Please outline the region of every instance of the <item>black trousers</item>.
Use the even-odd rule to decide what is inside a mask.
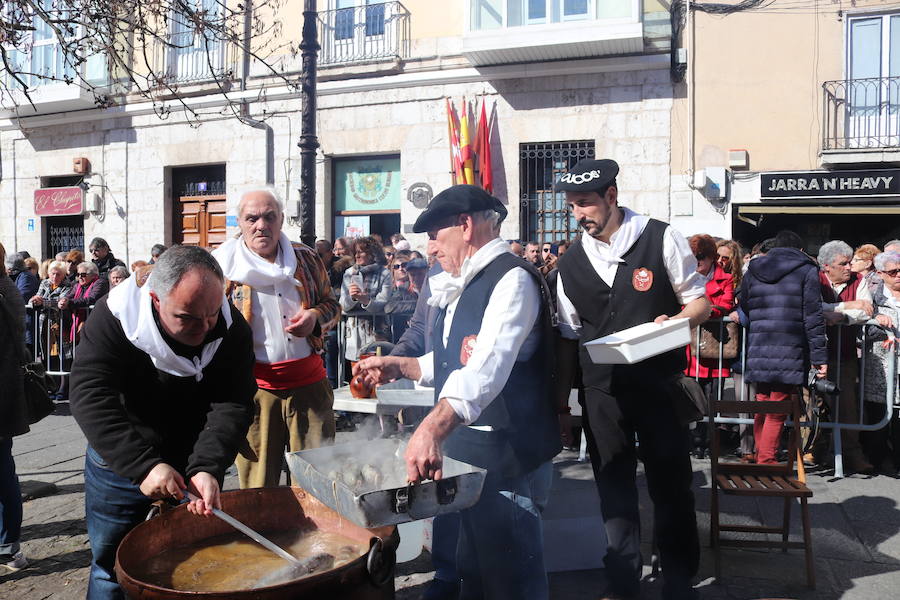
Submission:
[[[586,387],[584,408],[585,430],[608,540],[605,563],[610,593],[628,596],[638,596],[642,564],[640,549],[640,520],[636,474],[638,457],[644,464],[649,491],[654,507],[654,524],[664,580],[663,597],[675,599],[690,594],[691,580],[698,570],[699,544],[692,487],[692,469],[689,456],[690,439],[687,427],[680,424],[673,409],[672,390],[662,377],[655,377],[633,367],[617,368],[609,392],[596,388]],[[639,442],[639,451],[635,446],[635,434]]]

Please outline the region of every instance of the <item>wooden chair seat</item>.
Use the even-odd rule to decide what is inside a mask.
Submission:
[[[810,498],[814,494],[804,483],[795,478],[776,475],[768,476],[761,476],[733,473],[723,473],[721,469],[716,478],[716,482],[720,490],[725,494],[798,498],[803,497]]]
[[[711,472],[711,516],[710,539],[715,558],[715,572],[717,581],[721,576],[721,547],[756,548],[780,548],[784,551],[793,548],[804,550],[808,586],[814,590],[815,582],[808,500],[814,494],[801,479],[796,476],[794,466],[797,455],[800,415],[798,394],[787,400],[738,402],[711,399],[708,428],[711,433],[710,446]],[[764,464],[750,464],[719,461],[720,451],[719,429],[713,418],[720,413],[783,414],[792,421],[788,444],[788,459],[786,463]],[[784,507],[781,526],[751,525],[720,522],[719,493],[725,496],[780,498]],[[791,507],[794,502],[799,502],[802,525],[802,541],[789,540]],[[763,539],[730,538],[722,536],[722,532],[766,535]],[[778,534],[781,540],[768,538],[770,534]]]

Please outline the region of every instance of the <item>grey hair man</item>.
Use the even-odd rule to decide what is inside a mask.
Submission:
[[[889,241],[884,244],[884,252],[900,253],[900,239],[896,239]]]
[[[540,513],[546,501],[552,476],[550,460],[561,448],[555,409],[550,401],[549,368],[543,349],[551,343],[550,311],[540,272],[515,256],[497,233],[498,216],[506,212],[501,202],[476,186],[459,184],[437,194],[417,220],[413,230],[429,235],[428,253],[436,256],[444,272],[430,277],[431,305],[436,313],[430,333],[433,351],[418,358],[394,356],[369,358],[359,362],[356,369],[374,383],[404,376],[435,387],[435,407],[418,427],[407,445],[405,457],[410,482],[443,477],[443,455],[488,469],[479,503],[460,513],[461,527],[456,555],[461,597],[541,599],[549,595],[544,565]],[[511,494],[519,499],[510,504]]]
[[[143,520],[152,501],[171,497],[182,499],[186,489],[196,498],[187,505],[190,513],[208,515],[220,505],[219,495],[226,469],[232,464],[252,418],[252,398],[255,391],[251,331],[238,310],[229,304],[223,294],[223,276],[217,262],[201,247],[181,246],[170,249],[153,268],[145,286],[132,276],[97,303],[81,334],[81,340],[73,366],[70,398],[72,413],[88,440],[85,464],[85,511],[92,556],[88,598],[124,598],[113,570],[117,545],[132,527]]]
[[[330,443],[334,437],[333,393],[322,359],[324,333],[336,326],[340,312],[325,265],[314,250],[300,243],[292,243],[282,230],[284,211],[276,191],[271,188],[256,188],[242,193],[237,208],[241,236],[227,241],[213,252],[226,277],[226,293],[250,323],[253,332],[254,370],[259,389],[255,397],[255,416],[237,461],[241,488],[274,486],[279,484],[284,450],[299,451]]]
[[[840,390],[838,409],[841,423],[857,423],[859,418],[856,380],[859,373],[855,341],[859,331],[859,325],[871,318],[874,313],[871,293],[868,286],[863,284],[860,275],[851,270],[852,248],[842,240],[833,240],[821,245],[818,256],[824,315],[828,328],[827,332],[829,357],[828,376],[837,383]],[[849,472],[869,473],[875,470],[864,455],[860,444],[858,431],[841,430],[841,439],[844,469]],[[817,459],[822,459],[823,449],[817,448]],[[841,330],[841,325],[850,325]]]

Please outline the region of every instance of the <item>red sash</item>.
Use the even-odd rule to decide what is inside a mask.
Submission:
[[[321,356],[314,353],[305,358],[274,363],[266,363],[256,362],[254,366],[254,374],[259,388],[270,390],[279,390],[292,389],[309,385],[325,379],[326,373],[324,362]]]

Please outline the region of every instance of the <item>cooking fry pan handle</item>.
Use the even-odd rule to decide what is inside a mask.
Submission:
[[[457,492],[457,486],[455,477],[448,479],[443,479],[436,481],[436,492],[437,500],[440,505],[446,505],[452,503]]]
[[[394,570],[396,563],[396,554],[394,548],[385,548],[384,541],[380,538],[375,538],[368,553],[367,562],[367,572],[372,583],[377,587],[382,587],[394,578]]]
[[[408,484],[405,488],[399,488],[395,490],[394,499],[392,509],[394,513],[401,514],[408,512],[412,497],[412,484]]]

